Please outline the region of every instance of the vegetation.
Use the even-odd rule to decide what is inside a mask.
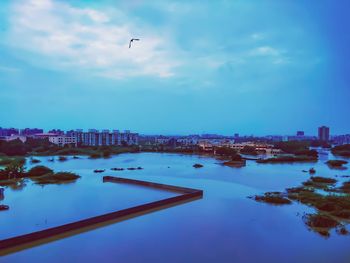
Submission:
[[[318,147],[327,148],[331,148],[331,145],[327,142],[318,140],[314,140],[310,142],[310,146],[313,147]]]
[[[92,153],[94,154],[90,154],[89,158],[94,159],[101,158],[101,154],[99,153]]]
[[[256,161],[259,163],[283,163],[302,162],[313,162],[317,160],[313,157],[309,156],[280,156],[276,157],[264,159],[260,159]]]
[[[280,149],[284,152],[286,153],[295,154],[299,153],[303,151],[308,151],[309,149],[309,143],[304,141],[289,141],[285,142],[277,142],[273,145],[277,148]]]
[[[21,140],[5,141],[0,141],[0,154],[4,154],[6,156],[24,156],[28,155],[35,156],[43,156],[58,155],[62,156],[69,155],[92,155],[102,157],[109,157],[110,155],[123,153],[130,152],[139,152],[139,146],[129,146],[125,145],[121,146],[104,146],[92,147],[88,146],[74,147],[67,145],[63,147],[60,147],[52,143],[47,139],[39,139],[27,138],[27,140],[24,144]]]
[[[13,162],[15,162],[13,161],[19,162],[23,164],[25,163],[25,158],[21,157],[12,157],[4,156],[0,156],[0,166],[4,166],[8,165]]]
[[[34,164],[42,162],[41,161],[37,159],[33,158],[30,159],[31,164]]]
[[[66,158],[68,157],[63,156],[59,156],[58,160],[62,162],[65,161],[69,160]]]
[[[27,138],[26,142],[24,143],[20,140],[19,139],[10,141],[0,141],[0,152],[8,156],[24,156],[28,154],[35,153],[39,153],[51,151],[55,151],[59,149],[59,147],[49,142],[48,139],[39,139]]]
[[[9,206],[5,205],[0,205],[0,211],[2,211],[9,210]]]
[[[68,172],[62,172],[54,173],[52,169],[41,165],[33,167],[27,172],[25,170],[24,163],[19,159],[15,159],[10,163],[2,170],[0,170],[0,185],[4,186],[8,186],[15,190],[18,189],[22,189],[25,185],[24,178],[29,178],[34,181],[41,184],[52,183],[56,183],[67,182],[75,180],[81,176]]]
[[[74,173],[68,172],[60,172],[56,173],[49,173],[45,175],[38,177],[31,178],[38,184],[55,184],[68,183],[76,180],[81,177],[80,176]]]
[[[268,159],[265,161],[260,162],[262,163],[286,162],[301,162],[316,161],[318,158],[318,152],[315,150],[309,150],[310,142],[306,141],[289,141],[287,142],[278,142],[274,144],[275,148],[281,149],[284,152],[293,156],[282,156],[272,159]]]
[[[24,164],[21,159],[14,159],[13,161],[8,164],[7,165],[4,170],[0,170],[0,180],[5,180],[18,178],[22,177],[25,167],[24,169]]]
[[[111,168],[112,171],[122,171],[125,169],[123,168]]]
[[[272,204],[288,204],[292,201],[301,203],[316,209],[316,213],[305,214],[303,218],[304,223],[308,226],[308,228],[326,237],[330,236],[330,230],[335,229],[337,234],[344,235],[349,233],[345,227],[345,225],[349,223],[350,217],[350,197],[349,193],[350,189],[350,182],[344,182],[340,187],[336,187],[337,180],[331,178],[321,177],[312,177],[301,186],[293,188],[287,188],[285,192],[268,192],[263,195],[253,197],[253,199],[260,202],[264,202]],[[317,191],[321,189],[325,191],[324,193]]]
[[[32,168],[26,173],[27,178],[28,177],[38,177],[51,173],[53,173],[53,170],[45,166],[36,166]]]
[[[200,164],[197,163],[192,166],[195,168],[202,168],[203,166],[204,165]]]
[[[342,168],[343,166],[344,165],[348,163],[347,161],[339,160],[330,160],[325,163],[327,164],[332,168]]]
[[[280,192],[268,192],[263,195],[257,195],[253,197],[252,197],[255,201],[268,203],[276,205],[291,204],[292,202],[288,199],[284,197],[283,196]]]
[[[229,157],[236,156],[237,154],[236,150],[233,149],[228,147],[217,147],[215,150],[215,154],[220,156],[224,156]]]
[[[258,153],[255,148],[256,147],[246,145],[246,147],[245,145],[241,151],[240,149],[240,153],[242,154],[253,155],[258,155]]]
[[[105,150],[102,152],[102,156],[105,158],[109,158],[112,154],[113,153],[109,150]]]
[[[308,214],[304,215],[303,219],[305,223],[309,228],[314,230],[320,234],[321,235],[327,237],[331,236],[330,235],[329,231],[333,228],[340,226],[340,224],[338,221],[327,215],[326,215],[318,213],[314,214]]]
[[[331,152],[335,155],[337,155],[345,157],[350,157],[350,144],[344,144],[346,145],[341,145],[333,147],[331,150]]]

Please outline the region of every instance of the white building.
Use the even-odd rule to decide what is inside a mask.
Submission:
[[[49,139],[50,142],[59,146],[72,145],[77,146],[77,142],[76,137],[70,136],[63,136],[57,135],[59,136],[50,136]]]

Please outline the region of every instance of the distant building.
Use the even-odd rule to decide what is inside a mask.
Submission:
[[[71,136],[76,138],[77,145],[86,146],[107,146],[114,145],[118,146],[123,145],[138,145],[138,141],[139,137],[137,133],[132,133],[129,131],[121,132],[118,130],[114,130],[111,132],[108,130],[103,130],[100,132],[95,129],[90,129],[86,132],[84,132],[80,129],[76,130],[67,132],[67,135]]]
[[[297,132],[296,136],[301,137],[305,135],[304,132],[305,131],[297,131]]]
[[[272,155],[281,153],[283,152],[279,149],[275,149],[273,145],[264,143],[254,142],[244,142],[242,143],[235,143],[230,145],[230,148],[234,149],[239,152],[245,147],[248,146],[253,148],[259,153],[263,153]]]
[[[29,136],[37,134],[42,134],[44,132],[43,129],[33,128],[24,128],[26,129],[22,129],[20,132],[21,135],[25,136]]]
[[[58,134],[50,133],[37,133],[39,134],[30,135],[32,136],[28,136],[26,137],[30,137],[34,139],[48,139],[50,137],[55,136]]]
[[[4,136],[19,135],[19,130],[14,128],[1,128],[0,126],[0,136]]]
[[[329,127],[326,126],[322,126],[318,128],[318,139],[321,141],[329,141],[330,135],[330,131]]]
[[[23,142],[23,143],[26,142],[27,138],[26,136],[16,135],[12,134],[11,136],[0,136],[0,140],[8,141],[19,140]]]
[[[59,129],[53,129],[48,132],[54,134],[59,135],[64,135],[64,131],[63,131]]]
[[[350,134],[345,134],[347,135],[342,135],[334,136],[332,139],[336,145],[350,144]]]
[[[76,138],[72,136],[68,136],[54,135],[49,137],[49,141],[52,143],[62,147],[66,145],[78,146],[77,145]]]
[[[267,135],[269,136],[265,136],[265,139],[269,140],[273,142],[279,142],[284,141],[284,137],[280,135]]]

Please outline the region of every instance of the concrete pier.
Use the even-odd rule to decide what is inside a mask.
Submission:
[[[11,253],[40,244],[52,241],[56,239],[67,237],[81,232],[90,230],[99,224],[111,222],[111,223],[120,221],[147,213],[167,208],[197,199],[202,198],[203,194],[202,190],[181,187],[156,183],[117,177],[107,176],[103,177],[103,183],[123,183],[155,188],[160,190],[171,191],[180,193],[180,195],[132,207],[101,215],[54,227],[6,239],[0,240],[0,255],[8,254]]]

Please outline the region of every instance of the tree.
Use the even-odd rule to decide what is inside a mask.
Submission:
[[[217,155],[226,156],[233,156],[237,154],[236,150],[233,149],[228,147],[220,147],[216,148],[216,151],[215,151]]]
[[[26,154],[30,149],[27,148],[30,148],[26,146],[21,140],[18,139],[7,142],[2,142],[0,145],[0,152],[4,153],[9,156],[22,156]]]
[[[6,177],[7,175],[7,179],[18,178],[23,176],[25,168],[24,167],[24,163],[20,161],[16,160],[7,165],[3,172]]]
[[[258,154],[255,147],[247,145],[246,144],[240,152],[241,153],[251,155],[256,155]]]

